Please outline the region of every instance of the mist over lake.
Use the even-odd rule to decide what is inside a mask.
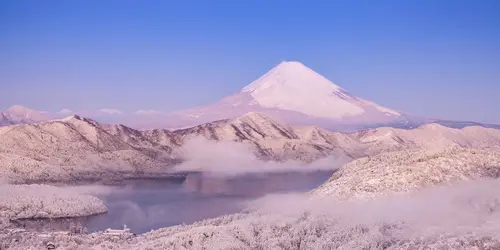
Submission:
[[[246,203],[268,194],[277,193],[306,192],[325,182],[331,175],[332,171],[270,173],[247,174],[229,177],[211,175],[200,173],[189,173],[185,179],[141,179],[127,180],[112,185],[93,186],[88,193],[93,193],[103,200],[108,209],[108,213],[83,219],[74,219],[87,227],[89,232],[104,230],[108,228],[122,228],[125,224],[136,233],[142,233],[158,228],[182,224],[188,224],[200,220],[238,212],[244,208]],[[69,225],[67,220],[63,228]]]

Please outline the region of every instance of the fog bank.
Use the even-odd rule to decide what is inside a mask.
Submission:
[[[252,144],[244,142],[222,141],[213,141],[198,137],[186,142],[184,146],[179,151],[185,161],[181,164],[174,167],[174,171],[186,172],[193,171],[198,171],[207,172],[218,175],[238,175],[250,173],[283,172],[297,171],[306,172],[321,170],[333,170],[337,169],[353,159],[344,154],[340,154],[337,156],[327,156],[311,163],[306,163],[291,160],[286,162],[264,161],[255,156],[255,150]]]

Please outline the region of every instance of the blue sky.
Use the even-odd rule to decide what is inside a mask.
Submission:
[[[122,1],[102,0],[72,1],[0,0],[0,109],[19,104],[36,109],[56,112],[61,109],[84,110],[115,108],[128,113],[142,108],[168,111],[206,104],[237,91],[283,60],[297,60],[315,70],[355,95],[410,114],[452,119],[500,123],[500,97],[500,1],[423,0],[393,1],[288,1],[281,0],[263,1]]]

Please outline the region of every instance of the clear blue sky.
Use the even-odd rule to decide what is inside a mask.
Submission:
[[[206,104],[239,90],[282,60],[295,60],[300,61],[354,94],[394,109],[417,115],[454,119],[500,123],[500,1],[423,0],[393,1],[288,1],[281,0],[259,1],[179,1],[45,0],[0,0],[0,110],[16,103],[39,110],[56,111],[61,109],[84,110],[115,108],[128,112],[140,109],[172,110]]]

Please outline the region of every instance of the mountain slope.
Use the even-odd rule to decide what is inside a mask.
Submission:
[[[30,181],[40,181],[95,180],[118,178],[129,176],[141,175],[145,172],[165,172],[165,167],[174,164],[176,160],[162,156],[168,152],[151,147],[141,147],[128,143],[118,136],[110,134],[99,124],[95,121],[77,116],[73,116],[64,119],[38,123],[13,125],[0,128],[0,157],[1,161],[0,174],[10,180],[23,182]]]
[[[189,128],[171,131],[159,129],[146,131],[140,131],[121,125],[113,125],[101,124],[93,120],[77,116],[72,116],[64,119],[30,124],[23,124],[0,127],[0,177],[23,181],[94,179],[124,178],[122,176],[146,176],[169,172],[174,165],[190,159],[184,156],[185,146],[199,138],[211,141],[228,141],[248,146],[249,150],[242,154],[252,155],[262,160],[311,162],[320,158],[331,157],[338,160],[347,161],[366,156],[372,156],[387,152],[405,150],[423,150],[429,152],[436,152],[456,148],[466,148],[481,149],[500,152],[500,130],[481,127],[468,127],[461,129],[454,129],[435,124],[428,124],[412,130],[399,129],[387,127],[353,133],[341,133],[310,126],[291,126],[260,113],[250,112],[240,117],[212,122]],[[223,159],[238,145],[221,143],[227,146],[215,156]],[[215,144],[201,144],[197,146],[197,153],[208,152]]]
[[[332,141],[311,140],[307,138],[300,138],[293,127],[278,122],[268,116],[259,113],[251,112],[235,119],[223,120],[200,125],[190,128],[173,131],[172,135],[178,139],[179,143],[185,143],[186,141],[200,136],[210,140],[219,140],[249,143],[258,157],[281,161],[284,160],[297,160],[309,162],[324,157],[331,155],[339,157],[353,158],[340,147],[336,147]],[[336,133],[329,136],[335,137]]]
[[[171,131],[165,130],[153,130],[159,136],[159,131],[164,131],[162,136],[169,139],[163,139],[165,145],[173,147],[181,146],[191,139],[199,137],[218,141],[222,140],[226,141],[247,142],[253,144],[257,155],[269,157],[282,160],[295,159],[310,161],[322,156],[343,154],[352,158],[375,155],[385,152],[404,150],[423,150],[435,152],[453,148],[468,148],[492,150],[500,152],[500,130],[475,126],[467,127],[460,129],[446,127],[438,124],[427,124],[411,130],[386,127],[351,133],[332,132],[318,127],[310,126],[291,126],[270,117],[261,113],[251,112],[233,119],[221,120],[188,128]],[[144,131],[152,141],[151,131]],[[304,154],[304,158],[297,157]],[[306,151],[301,152],[299,148]]]
[[[266,116],[255,113],[251,113],[232,120],[224,120],[176,131],[160,130],[140,131],[121,125],[112,125],[100,124],[93,120],[77,116],[73,116],[63,119],[30,124],[22,124],[0,127],[0,176],[17,182],[48,181],[97,180],[150,175],[169,172],[172,166],[184,160],[179,154],[185,144],[192,139],[201,138],[218,141],[234,141],[248,144],[258,158],[282,161],[291,159],[309,162],[316,159],[335,154],[345,155],[342,149],[332,147],[329,143],[300,140],[291,127],[279,123]]]
[[[423,125],[410,130],[385,127],[353,133],[350,135],[364,146],[364,151],[365,155],[375,155],[384,152],[411,149],[419,149],[431,151],[439,151],[447,148],[458,147],[483,149],[500,150],[500,130],[496,129],[488,128],[477,126],[467,127],[460,129],[450,128],[435,123]]]
[[[264,113],[294,125],[315,125],[323,127],[344,127],[365,124],[384,124],[392,122],[407,122],[405,116],[401,113],[362,99],[353,95],[299,62],[282,62],[265,74],[245,87],[239,92],[207,106],[190,109],[173,113],[171,119],[175,123],[170,123],[168,127],[175,127],[190,126],[211,121],[236,117],[252,111]]]
[[[417,189],[421,189],[446,183],[484,178],[491,178],[496,179],[500,177],[500,152],[495,151],[460,148],[455,148],[437,152],[431,152],[423,150],[409,150],[384,153],[371,157],[367,157],[356,160],[346,165],[338,171],[324,184],[312,191],[312,195],[323,196],[333,196],[346,199],[359,198],[367,198],[396,193],[402,193]]]
[[[333,119],[342,119],[342,118],[362,115],[366,112],[366,108],[371,107],[387,115],[401,115],[397,112],[353,96],[343,89],[317,73],[298,62],[283,62],[249,85],[242,89],[241,93],[247,93],[252,97],[254,102],[262,107],[294,111],[308,115],[322,118]]]

